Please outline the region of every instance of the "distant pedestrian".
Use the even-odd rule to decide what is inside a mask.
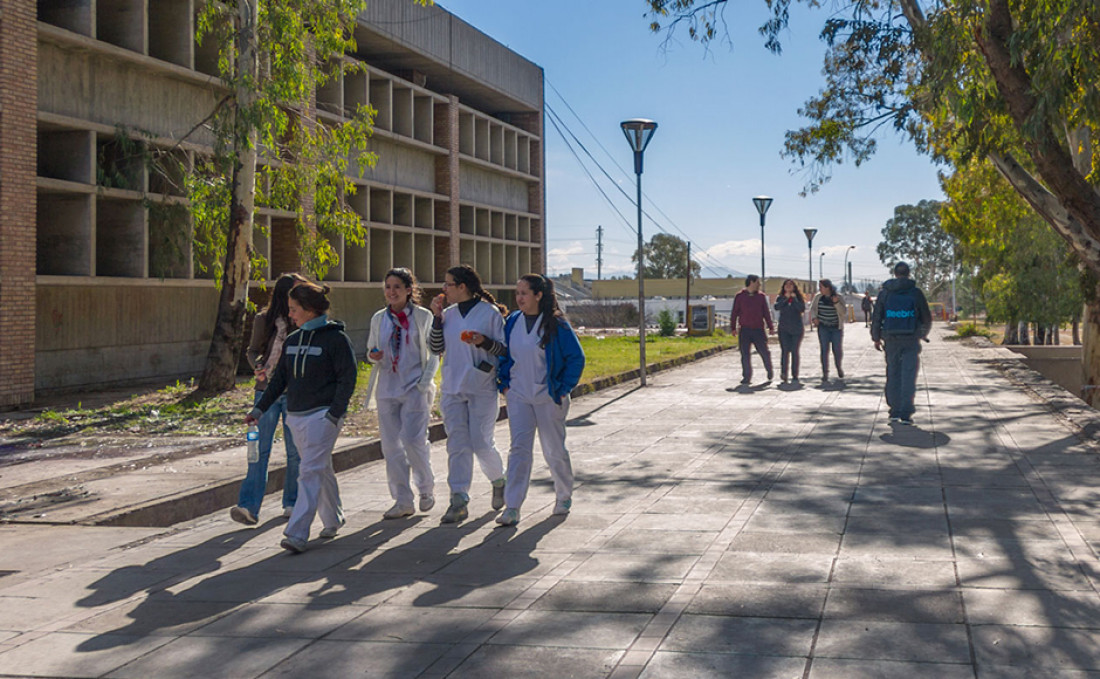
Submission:
[[[864,296],[861,301],[861,308],[865,316],[865,327],[869,327],[871,316],[873,309],[873,301],[870,294],[870,291],[866,291]]]
[[[745,280],[745,288],[735,296],[731,314],[731,334],[737,335],[741,357],[742,371],[741,385],[750,385],[752,376],[751,350],[754,346],[763,361],[769,382],[775,378],[765,331],[765,324],[769,333],[774,334],[774,328],[767,296],[759,290],[761,285],[758,275],[748,275]]]
[[[447,352],[443,362],[441,409],[447,436],[448,478],[451,494],[450,505],[441,519],[442,524],[466,520],[475,456],[492,485],[492,509],[498,510],[504,507],[504,464],[494,442],[494,431],[499,412],[499,398],[497,390],[497,368],[499,357],[505,352],[503,314],[504,310],[483,287],[479,274],[469,265],[458,265],[445,273],[444,294],[432,299],[431,308],[434,315],[430,344],[432,352],[438,355]]]
[[[279,421],[283,421],[284,444],[287,458],[282,495],[283,516],[289,517],[297,498],[299,454],[286,419],[286,394],[277,399],[258,422],[259,438],[258,446],[259,456],[258,461],[248,463],[247,474],[240,488],[237,505],[230,509],[230,515],[233,520],[246,525],[256,525],[262,501],[267,487],[269,459]],[[293,329],[288,307],[289,293],[294,286],[307,280],[298,274],[283,274],[275,283],[270,301],[265,309],[256,314],[246,358],[254,369],[255,379],[254,405],[259,402],[282,355],[285,339]]]
[[[838,379],[844,379],[844,372],[842,367],[843,349],[843,329],[847,313],[847,307],[830,279],[822,279],[819,284],[819,291],[811,302],[810,319],[812,324],[817,330],[820,346],[823,384],[828,381],[829,369],[829,355],[831,349]]]
[[[373,365],[367,389],[366,403],[369,410],[373,397],[377,406],[382,451],[386,464],[388,486],[394,503],[383,515],[384,520],[401,518],[415,514],[410,474],[419,494],[419,510],[427,513],[434,505],[434,475],[431,467],[428,428],[435,391],[434,379],[439,367],[439,357],[430,352],[429,343],[434,314],[420,305],[421,289],[414,275],[408,268],[393,268],[384,277],[384,296],[388,305],[372,316],[368,338],[368,359]]]
[[[905,424],[912,424],[921,342],[927,338],[932,324],[931,312],[923,291],[909,278],[910,268],[906,262],[899,262],[893,267],[894,279],[886,281],[879,292],[874,308],[871,326],[871,336],[877,351],[885,348],[886,380],[885,392],[890,421]]]
[[[567,515],[571,508],[574,477],[565,439],[571,391],[578,384],[584,368],[585,356],[576,335],[560,311],[551,280],[539,274],[526,274],[516,284],[515,299],[518,310],[509,315],[505,323],[507,351],[501,359],[499,370],[500,388],[507,400],[511,441],[507,464],[507,482],[504,495],[506,508],[495,521],[502,525],[516,525],[520,520],[519,510],[526,497],[531,477],[534,437],[537,430],[543,456],[549,468],[555,491],[554,515]]]
[[[299,494],[280,545],[295,554],[306,551],[311,525],[318,513],[324,525],[319,537],[332,538],[345,523],[331,455],[357,380],[357,365],[351,342],[345,333],[343,323],[329,319],[328,287],[307,282],[294,287],[289,294],[289,316],[299,329],[287,337],[282,356],[261,399],[246,417],[246,423],[256,423],[285,391],[287,395],[287,422],[300,451]]]
[[[806,307],[805,300],[795,281],[788,279],[783,282],[781,292],[776,301],[774,307],[779,313],[778,324],[778,334],[781,352],[781,381],[787,383],[789,374],[795,384],[799,384],[800,348],[804,335],[803,313]]]

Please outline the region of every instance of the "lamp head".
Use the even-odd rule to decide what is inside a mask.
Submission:
[[[636,153],[643,153],[658,125],[655,121],[637,118],[624,121],[621,123],[621,127],[632,149]]]
[[[762,195],[753,198],[752,200],[761,217],[765,215],[773,201],[774,200],[770,197]]]

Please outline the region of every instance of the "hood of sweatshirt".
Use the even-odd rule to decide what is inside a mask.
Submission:
[[[883,287],[884,292],[896,292],[908,290],[917,287],[914,281],[908,278],[895,278],[884,282]]]
[[[316,334],[344,330],[345,324],[339,321],[331,320],[325,315],[320,315],[303,324],[291,337],[298,336],[295,344],[299,349],[294,356],[291,367],[293,376],[301,377],[305,375],[306,359]],[[304,352],[299,348],[303,345],[307,348]]]

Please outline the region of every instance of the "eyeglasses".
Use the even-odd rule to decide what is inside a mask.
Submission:
[[[455,287],[458,284],[449,282],[444,282],[443,284],[443,288]]]

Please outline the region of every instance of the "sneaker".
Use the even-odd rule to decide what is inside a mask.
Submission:
[[[307,550],[307,545],[306,541],[288,536],[285,536],[280,543],[281,547],[292,553],[299,554]]]
[[[256,525],[258,521],[257,517],[249,510],[243,507],[237,506],[230,509],[230,515],[231,519],[239,523],[250,526]]]
[[[504,507],[504,497],[505,479],[499,479],[498,482],[493,482],[491,506],[493,510],[499,510]]]
[[[456,523],[465,520],[468,516],[467,500],[459,493],[453,493],[450,505],[441,519],[441,523]]]
[[[291,517],[294,507],[290,506],[291,507],[284,507],[281,515],[285,518]]]
[[[895,416],[890,416],[889,418],[889,422],[892,423],[896,423],[902,420],[900,419],[902,418]]]
[[[555,515],[565,515],[569,514],[571,507],[571,498],[563,500],[558,500],[555,504],[552,514]]]
[[[747,378],[745,378],[740,381],[741,386],[742,385],[743,385],[747,386],[751,384],[751,379]]]
[[[843,370],[839,367],[837,369],[837,375],[838,379],[844,379],[845,375]]]
[[[821,378],[821,384],[824,385],[828,383],[828,376],[824,374]]]
[[[913,420],[909,417],[903,417],[899,420],[901,424],[906,425],[913,425]]]
[[[770,382],[774,380],[774,373],[770,370],[767,374],[767,381]]]
[[[339,531],[346,523],[346,519],[342,519],[337,525],[323,528],[318,535],[324,539],[329,539],[335,537]]]
[[[433,494],[421,494],[419,501],[419,510],[422,512],[429,512],[435,505],[435,499]]]
[[[800,384],[800,381],[798,377],[797,376],[792,378],[791,382],[796,385]]]
[[[505,526],[513,526],[519,523],[519,510],[514,508],[510,508],[504,510],[495,520],[498,525]]]
[[[781,383],[786,384],[789,382],[788,378],[786,375],[782,375],[784,376],[781,376]]]
[[[415,513],[413,507],[410,505],[403,505],[399,503],[395,503],[392,507],[385,511],[383,515],[383,519],[397,519],[413,515]]]

